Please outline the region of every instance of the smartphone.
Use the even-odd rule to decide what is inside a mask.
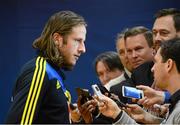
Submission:
[[[98,96],[99,97],[101,97],[103,95],[100,90],[98,86],[96,85],[98,84],[95,84],[91,86],[94,92],[94,94]]]
[[[80,102],[81,102],[81,105],[85,103],[89,100],[93,99],[91,95],[87,89],[77,88],[76,87],[76,91],[78,96],[82,96],[82,98]]]
[[[109,98],[111,96],[111,92],[108,91],[103,85],[99,84],[98,86],[101,92],[101,93],[105,95],[106,94]]]
[[[122,93],[124,97],[133,98],[140,99],[144,97],[144,94],[142,90],[132,87],[126,86],[122,86]]]

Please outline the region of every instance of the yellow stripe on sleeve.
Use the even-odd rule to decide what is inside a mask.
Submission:
[[[30,119],[29,124],[32,124],[34,114],[37,103],[41,90],[41,89],[43,82],[45,74],[46,68],[46,61],[44,61],[42,74],[39,87],[37,93],[33,107],[31,115],[30,114]],[[36,82],[36,84],[37,84],[37,83]]]
[[[33,119],[35,110],[36,109],[37,101],[39,97],[40,92],[42,87],[42,84],[44,79],[46,68],[46,61],[42,58],[38,57],[36,61],[36,66],[35,71],[33,77],[33,79],[31,83],[30,90],[28,96],[23,114],[22,121],[21,119],[21,124],[32,124]]]
[[[37,72],[39,68],[38,64],[40,59],[40,57],[38,57],[36,61],[36,66],[35,71],[33,76],[33,80],[32,80],[30,89],[28,94],[28,98],[27,98],[25,106],[22,117],[21,122],[21,124],[24,124],[25,117],[27,112],[27,110],[29,103],[32,91],[34,86],[34,82],[37,75]]]
[[[33,82],[34,86],[34,87],[31,99],[29,105],[28,110],[25,121],[25,124],[29,124],[30,117],[32,109],[32,105],[33,105],[37,90],[37,89],[39,85],[40,78],[42,71],[42,66],[43,60],[41,57],[40,62],[40,68],[38,73],[37,78],[35,82],[35,85]]]

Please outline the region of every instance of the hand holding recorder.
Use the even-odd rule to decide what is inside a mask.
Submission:
[[[122,93],[124,97],[133,98],[140,99],[144,97],[144,94],[142,90],[132,87],[126,86],[122,86]]]
[[[99,111],[97,109],[99,108],[96,108],[97,104],[97,102],[93,99],[91,95],[87,89],[77,88],[76,89],[78,95],[78,99],[77,103],[80,114],[81,113],[83,120],[84,118],[85,123],[89,123],[89,124],[93,122],[93,117],[97,115]]]
[[[108,97],[112,99],[112,100],[116,102],[116,103],[120,108],[125,107],[126,107],[128,106],[119,100],[121,99],[114,98],[114,95],[112,94],[104,87],[103,89],[104,93],[108,93]],[[101,92],[101,91],[98,86],[99,85],[96,84],[92,85],[92,89],[93,89],[95,95],[97,95],[100,100],[102,96],[104,96]]]

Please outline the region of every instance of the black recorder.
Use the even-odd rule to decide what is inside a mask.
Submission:
[[[91,95],[87,89],[77,88],[76,87],[76,91],[78,96],[82,96],[82,98],[80,102],[81,102],[81,106],[82,105],[88,101],[89,100],[93,99]]]
[[[80,101],[81,105],[82,105],[88,101],[92,99],[93,99],[93,98],[87,89],[77,88],[76,87],[76,91],[78,95],[78,96],[82,96],[82,97]],[[98,106],[96,106],[95,110],[92,111],[93,116],[98,116],[99,113]]]

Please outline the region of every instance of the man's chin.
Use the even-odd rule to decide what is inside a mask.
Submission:
[[[75,65],[65,65],[61,68],[66,71],[70,71],[73,70],[73,69]]]
[[[135,65],[134,64],[133,69],[135,69],[139,66]]]
[[[134,64],[134,67],[135,69],[141,65],[141,63],[138,63]]]

